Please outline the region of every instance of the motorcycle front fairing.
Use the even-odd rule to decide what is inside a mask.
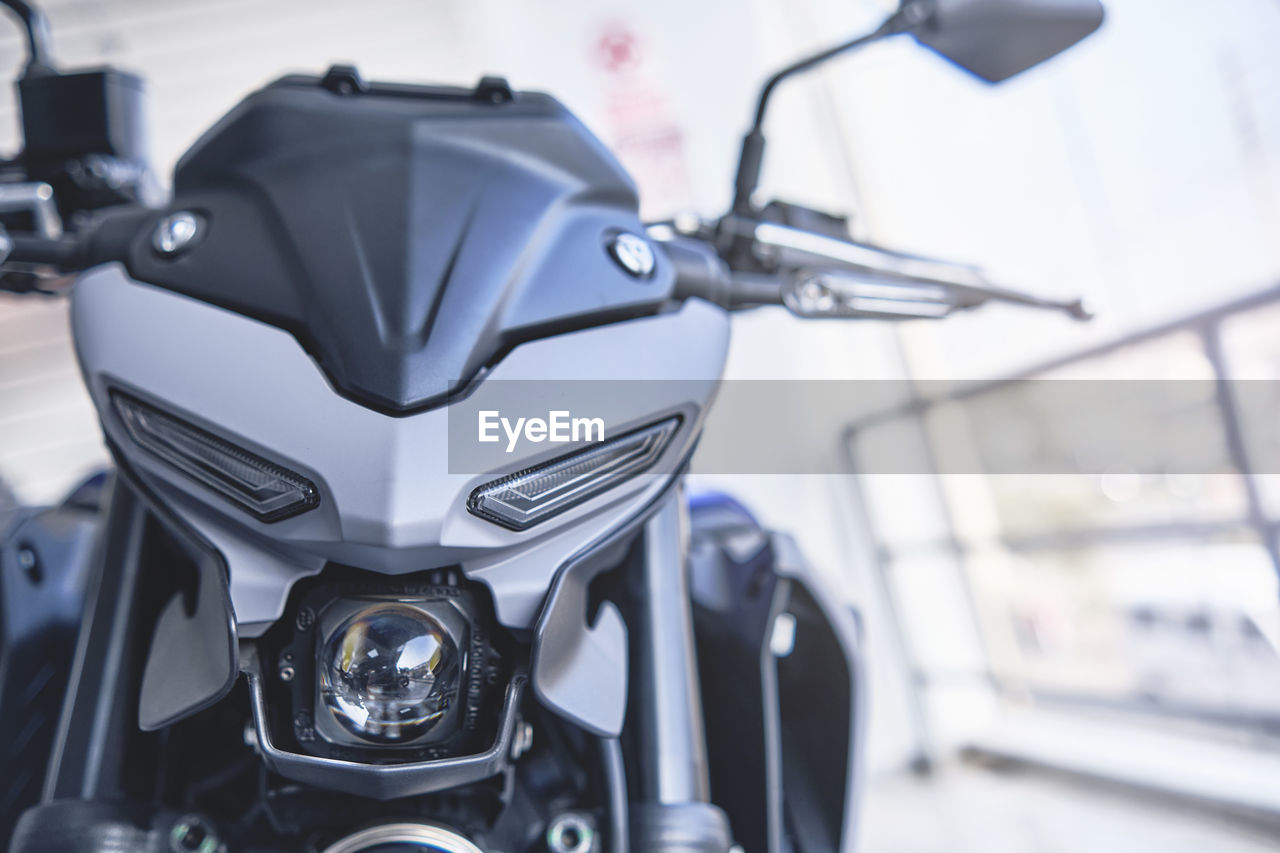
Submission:
[[[523,732],[543,714],[617,747],[628,702],[629,631],[615,603],[595,600],[593,585],[671,503],[723,368],[729,336],[726,312],[704,301],[673,302],[674,269],[642,235],[633,185],[603,148],[552,99],[487,83],[474,90],[367,85],[343,71],[320,78],[287,78],[250,97],[204,137],[178,166],[170,209],[146,217],[129,212],[121,251],[79,276],[72,294],[72,321],[78,357],[119,472],[99,551],[99,594],[89,602],[42,808],[30,812],[16,835],[18,849],[43,849],[55,831],[75,850],[101,829],[133,833],[141,845],[177,818],[145,809],[148,781],[164,774],[170,732],[209,724],[232,708],[251,716],[257,764],[305,786],[316,822],[340,820],[325,792],[396,804],[448,790],[489,802],[506,796]],[[439,737],[419,726],[400,746],[354,717],[338,726],[327,716],[323,652],[328,636],[356,630],[334,622],[342,608],[373,611],[389,600],[409,601],[419,622],[446,630],[463,669],[455,693],[444,694]],[[519,405],[548,387],[560,405],[591,415],[613,441],[666,424],[644,464],[521,529],[500,524],[475,509],[477,490],[590,451],[592,441],[499,448],[464,468],[453,457],[450,430],[475,424],[475,413]],[[451,817],[471,837],[502,838],[518,829],[474,823],[487,806]],[[653,254],[646,268],[619,254],[622,234]],[[642,393],[592,394],[601,383]],[[728,838],[715,812],[708,812],[715,837]],[[654,826],[669,826],[673,812],[658,810]]]
[[[325,78],[287,78],[250,97],[200,140],[178,165],[171,211],[192,211],[200,233],[179,255],[158,253],[146,229],[136,236],[124,262],[92,269],[78,281],[73,297],[73,322],[80,360],[110,443],[155,495],[224,556],[239,637],[255,637],[279,618],[292,582],[336,563],[394,575],[453,565],[491,588],[499,621],[512,630],[531,630],[560,564],[652,501],[671,474],[641,475],[528,531],[509,531],[468,511],[468,496],[479,486],[578,448],[533,444],[491,459],[493,468],[455,472],[448,431],[463,422],[458,407],[504,402],[486,391],[538,383],[589,392],[591,382],[641,380],[667,398],[619,396],[579,400],[612,436],[675,415],[681,423],[658,466],[672,472],[691,447],[725,361],[729,325],[723,312],[702,302],[665,309],[674,274],[664,260],[643,280],[627,273],[606,251],[611,234],[641,232],[631,181],[591,136],[550,97],[498,89],[458,90],[360,84],[340,91],[333,71]],[[315,487],[316,506],[282,521],[252,518],[139,444],[113,400],[120,393],[298,474]]]

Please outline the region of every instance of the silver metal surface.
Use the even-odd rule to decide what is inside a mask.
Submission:
[[[458,834],[439,826],[411,823],[393,823],[368,828],[342,839],[325,849],[322,853],[360,853],[377,845],[388,844],[412,844],[429,845],[427,849],[447,853],[484,853],[476,845]]]
[[[171,853],[189,853],[192,849],[192,835],[194,832],[195,849],[200,853],[226,853],[227,848],[207,819],[197,814],[188,814],[178,819],[168,834],[168,848]]]
[[[776,657],[787,657],[794,651],[796,635],[796,619],[794,615],[788,612],[782,612],[775,617],[770,635],[769,647],[772,654]]]
[[[483,752],[470,756],[394,764],[371,764],[288,752],[276,746],[270,735],[262,677],[255,651],[243,655],[241,666],[248,679],[252,712],[258,751],[267,767],[281,776],[318,787],[381,800],[420,795],[471,783],[496,775],[506,764],[512,745],[520,701],[527,678],[524,674],[513,677],[506,691],[497,735],[492,745]]]
[[[644,473],[523,533],[504,529],[467,512],[467,498],[477,486],[576,449],[570,445],[524,444],[508,455],[498,444],[492,466],[472,474],[451,470],[449,447],[450,411],[439,408],[404,417],[389,417],[338,395],[301,345],[287,332],[218,307],[129,279],[118,265],[106,265],[81,276],[72,294],[72,319],[81,366],[108,435],[163,500],[225,555],[240,637],[256,636],[278,617],[291,584],[332,561],[391,574],[454,565],[492,589],[499,621],[512,628],[531,627],[557,570],[572,555],[651,501],[671,481],[669,473]],[[605,419],[607,436],[653,421],[655,412],[677,412],[685,419],[654,470],[671,470],[668,461],[683,458],[701,427],[704,409],[717,388],[728,347],[728,317],[722,310],[694,299],[677,311],[528,342],[508,353],[462,405],[487,405],[486,386],[535,392],[534,383],[561,382],[565,394],[581,393],[584,413]],[[253,452],[281,463],[314,481],[322,498],[315,509],[296,517],[264,525],[133,445],[111,411],[106,390],[115,384]],[[600,395],[591,388],[634,380],[635,393]]]
[[[639,800],[666,804],[708,801],[709,791],[704,726],[700,697],[687,566],[688,521],[682,492],[677,489],[647,523],[644,532],[645,560],[638,644],[633,684],[638,694],[633,707],[637,713],[638,734],[642,758],[638,770],[641,782]]]
[[[545,838],[547,847],[551,853],[587,853],[592,850],[595,836],[594,826],[585,816],[574,813],[566,813],[556,817],[548,826]]]
[[[164,256],[175,256],[191,246],[199,234],[201,227],[201,218],[189,211],[179,211],[167,216],[158,223],[152,237],[152,244],[155,251]]]
[[[903,253],[771,223],[757,223],[750,229],[758,250],[779,266],[793,270],[800,278],[792,277],[784,287],[784,305],[800,316],[892,317],[899,318],[937,318],[993,300],[1062,312],[1077,320],[1089,320],[1093,315],[1082,298],[1063,300],[1043,297],[993,283],[979,267]],[[805,305],[819,305],[827,299],[824,288],[833,296],[845,297],[831,301],[836,313],[810,312]],[[809,288],[807,280],[815,275],[820,277],[817,288]]]
[[[764,245],[781,253],[778,258],[789,265],[801,266],[814,261],[832,261],[905,278],[928,280],[981,287],[988,283],[978,267],[968,265],[920,257],[838,239],[774,223],[761,223],[754,226],[754,238]]]
[[[512,743],[511,758],[514,761],[519,759],[533,746],[534,730],[532,724],[526,721],[521,721],[516,728]]]
[[[652,246],[644,237],[628,232],[620,232],[609,242],[609,253],[618,265],[635,278],[650,278],[656,267],[656,259]]]
[[[56,205],[52,188],[49,184],[42,182],[24,182],[22,183],[0,184],[0,212],[13,212],[28,211],[32,214],[36,231],[45,239],[54,239],[62,235],[62,224]]]

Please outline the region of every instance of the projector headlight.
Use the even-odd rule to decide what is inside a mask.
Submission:
[[[493,744],[506,709],[505,696],[518,656],[510,636],[498,628],[487,586],[466,579],[457,566],[393,576],[332,564],[316,576],[297,581],[282,616],[257,643],[268,724],[278,741],[310,756],[354,763],[418,762],[480,754]]]
[[[650,468],[665,450],[681,421],[679,417],[672,418],[604,442],[596,446],[481,486],[472,493],[467,506],[472,513],[515,530],[524,530],[599,494]]]
[[[264,522],[280,520],[313,508],[319,503],[319,492],[310,480],[122,392],[113,389],[111,400],[116,413],[133,441],[186,475],[221,495]]]
[[[462,672],[462,656],[444,626],[424,610],[406,603],[392,602],[369,605],[345,620],[326,641],[319,655],[319,688],[322,701],[334,718],[347,730],[366,741],[388,744],[413,740],[431,731],[442,720],[458,688]]]

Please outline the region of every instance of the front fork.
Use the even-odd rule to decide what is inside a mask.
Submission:
[[[673,850],[724,853],[733,845],[727,820],[722,810],[711,803],[707,754],[689,579],[689,522],[683,489],[676,489],[644,526],[642,570],[632,578],[631,598],[635,605],[632,618],[630,724],[633,728],[638,761],[634,777],[637,787],[631,808],[632,849],[638,853]]]
[[[689,520],[682,490],[674,490],[643,527],[640,570],[632,573],[631,691],[629,729],[634,749],[633,792],[629,806],[630,850],[640,853],[677,850],[692,853],[727,853],[733,843],[725,813],[710,802],[708,760],[689,580]],[[93,811],[95,800],[120,798],[127,755],[120,745],[145,735],[136,731],[136,701],[140,672],[120,669],[126,661],[141,662],[146,646],[139,627],[148,620],[136,618],[141,590],[137,575],[147,511],[126,484],[119,484],[112,496],[98,565],[99,587],[82,634],[73,678],[43,797],[50,812],[32,815],[27,840],[44,837],[50,822],[67,822],[67,807],[75,820],[127,829],[142,837],[127,816]]]

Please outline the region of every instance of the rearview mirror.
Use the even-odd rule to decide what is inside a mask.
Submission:
[[[919,42],[973,74],[991,83],[1001,82],[1057,55],[1097,30],[1105,15],[1100,0],[930,0],[925,0],[925,8],[932,7],[924,20],[912,27],[911,32]]]

